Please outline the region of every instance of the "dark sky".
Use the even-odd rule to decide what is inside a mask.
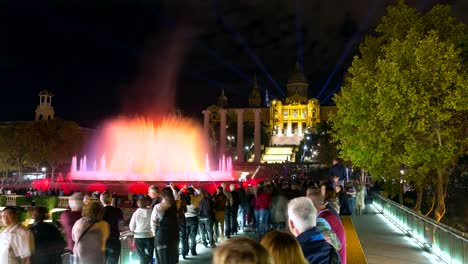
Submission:
[[[103,120],[122,113],[152,112],[171,104],[171,95],[175,94],[175,104],[187,115],[200,118],[202,109],[215,103],[223,87],[231,106],[245,106],[252,86],[252,78],[255,72],[263,91],[267,88],[272,98],[282,98],[287,80],[298,58],[310,83],[309,94],[323,101],[340,85],[343,75],[364,35],[372,31],[386,11],[385,6],[397,2],[386,0],[290,0],[241,0],[145,1],[133,0],[123,1],[71,0],[39,1],[5,0],[0,2],[1,31],[0,52],[0,85],[2,89],[2,99],[0,105],[0,120],[29,120],[33,118],[39,91],[47,89],[54,93],[53,105],[57,116],[73,120],[85,126],[93,127]],[[441,1],[433,0],[410,0],[409,5],[425,11],[437,3],[451,3],[454,15],[462,21],[468,24],[468,0]]]

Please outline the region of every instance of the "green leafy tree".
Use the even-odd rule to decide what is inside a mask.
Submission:
[[[451,169],[467,149],[466,124],[468,109],[468,77],[465,48],[467,36],[466,25],[457,22],[450,14],[450,6],[437,6],[423,16],[400,1],[399,5],[388,7],[388,13],[377,28],[378,37],[368,37],[360,47],[360,56],[356,56],[349,70],[349,75],[339,95],[334,98],[338,111],[333,118],[334,139],[339,143],[340,155],[355,165],[368,169],[373,176],[377,175],[391,181],[401,183],[403,179],[415,183],[421,196],[423,185],[435,181],[436,191],[434,217],[439,222],[445,213],[445,200],[448,177]],[[404,176],[399,173],[402,169],[406,170]]]

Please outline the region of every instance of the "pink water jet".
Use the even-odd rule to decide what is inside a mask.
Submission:
[[[127,181],[233,181],[232,160],[223,156],[219,161],[219,171],[210,171],[210,165],[207,144],[200,126],[192,120],[173,117],[167,117],[156,121],[140,118],[119,118],[106,123],[98,134],[91,152],[92,160],[85,156],[81,157],[78,168],[77,157],[73,157],[72,161],[71,174],[73,180]],[[92,170],[87,167],[87,159],[94,162]],[[97,160],[100,160],[100,166],[97,166]]]

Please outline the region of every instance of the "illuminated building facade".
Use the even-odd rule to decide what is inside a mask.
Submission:
[[[270,100],[268,97],[268,91],[265,91],[265,99],[262,105],[261,93],[255,76],[253,86],[248,101],[248,107],[242,108],[238,108],[228,107],[228,100],[223,90],[216,105],[210,106],[203,111],[204,119],[204,130],[207,137],[216,145],[220,148],[219,153],[224,154],[226,150],[225,146],[226,142],[226,127],[233,123],[237,123],[236,152],[238,157],[242,157],[244,148],[243,143],[243,126],[245,122],[252,122],[258,132],[262,122],[267,125],[270,138],[269,142],[261,142],[257,132],[253,144],[255,147],[254,156],[257,157],[253,160],[260,163],[260,153],[261,149],[265,150],[264,156],[268,152],[263,146],[297,146],[304,137],[307,129],[314,129],[318,123],[327,120],[330,113],[336,111],[336,107],[332,106],[321,107],[318,99],[308,97],[309,85],[297,62],[294,70],[288,80],[286,97],[282,100],[276,99]],[[220,126],[219,138],[214,132],[214,128]]]

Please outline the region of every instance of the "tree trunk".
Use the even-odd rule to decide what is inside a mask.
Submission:
[[[399,203],[402,205],[404,205],[403,192],[403,183],[401,182],[399,183],[398,184],[398,193]]]
[[[434,209],[435,201],[435,197],[437,196],[433,195],[432,198],[431,206],[427,212],[426,212],[425,216],[428,217],[433,210]]]
[[[413,210],[420,214],[421,214],[421,208],[423,193],[423,189],[421,184],[418,184],[417,187],[417,198],[415,206],[414,206]]]
[[[434,218],[438,223],[442,219],[445,214],[446,210],[445,203],[445,186],[444,188],[445,180],[441,170],[439,169],[437,172],[437,182],[436,195],[437,205],[434,212]]]

